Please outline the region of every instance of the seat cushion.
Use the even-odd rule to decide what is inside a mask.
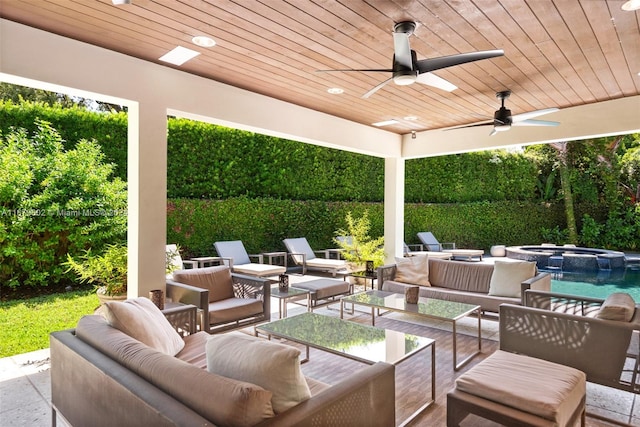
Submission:
[[[207,332],[202,331],[189,335],[183,338],[186,346],[178,353],[174,356],[177,358],[202,369],[206,369],[206,355],[205,348],[206,342],[210,335]]]
[[[340,260],[320,258],[314,258],[311,260],[307,259],[306,264],[307,268],[324,269],[331,270],[329,269],[337,270],[346,269],[347,265],[346,261]]]
[[[299,359],[300,351],[293,347],[238,332],[233,332],[225,334],[212,335],[206,343],[207,363],[208,371],[222,376],[252,383],[272,392],[272,404],[275,413],[280,413],[311,397],[311,392],[301,371]]]
[[[474,395],[556,422],[559,426],[565,426],[586,394],[586,375],[580,370],[543,360],[499,350],[461,376],[456,381],[456,389]]]
[[[231,270],[226,266],[216,266],[210,267],[175,271],[173,274],[174,281],[209,290],[209,302],[214,302],[234,297],[233,284],[231,274]]]
[[[185,344],[182,338],[159,309],[148,298],[141,297],[124,301],[110,301],[105,303],[103,312],[108,324],[135,339],[163,353],[173,356],[182,350]]]
[[[276,276],[280,274],[284,274],[286,272],[286,268],[282,266],[272,265],[266,264],[252,263],[237,265],[234,262],[233,268],[234,272],[254,276],[263,277]]]
[[[513,297],[521,297],[521,284],[522,282],[535,276],[536,270],[536,263],[525,261],[504,261],[496,260],[494,264],[494,269],[491,277],[488,294],[496,296]]]
[[[400,258],[396,257],[396,273],[393,280],[399,282],[415,285],[426,286],[431,286],[429,279],[429,269],[428,256],[425,255],[421,256],[416,256],[405,258]]]
[[[343,294],[348,293],[350,289],[350,284],[344,281],[331,279],[318,279],[306,282],[296,283],[294,287],[308,290],[311,294],[313,299],[323,299]]]
[[[256,315],[263,313],[263,304],[261,300],[250,298],[229,298],[224,300],[213,302],[209,304],[209,320],[210,324],[224,323],[247,318]]]

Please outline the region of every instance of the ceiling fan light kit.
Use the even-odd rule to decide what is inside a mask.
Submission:
[[[433,71],[453,66],[504,55],[504,51],[500,50],[480,51],[422,60],[418,60],[415,51],[410,48],[409,38],[415,31],[416,23],[412,21],[404,21],[395,24],[393,33],[394,53],[391,69],[348,69],[316,70],[320,72],[377,72],[392,73],[391,77],[377,85],[362,96],[362,98],[368,98],[392,80],[398,86],[407,86],[416,82],[438,88],[449,92],[458,89],[455,85],[431,73]]]

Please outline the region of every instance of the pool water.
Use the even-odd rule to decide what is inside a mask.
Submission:
[[[632,265],[623,270],[615,271],[601,271],[590,273],[581,273],[549,271],[552,275],[551,286],[551,291],[561,293],[591,297],[600,298],[605,298],[612,293],[619,292],[624,292],[629,294],[633,297],[635,301],[640,303],[640,265]]]

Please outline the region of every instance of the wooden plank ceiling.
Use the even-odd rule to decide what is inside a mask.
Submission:
[[[178,45],[200,51],[201,55],[176,68],[208,78],[364,124],[394,119],[400,123],[384,128],[399,134],[473,123],[492,118],[500,104],[494,93],[508,88],[513,92],[506,105],[516,114],[552,107],[565,108],[640,94],[640,11],[622,11],[623,0],[193,0],[132,0],[132,4],[116,6],[109,0],[0,0],[0,15],[4,18],[153,62],[165,64],[157,59]],[[411,19],[419,24],[410,42],[420,59],[480,50],[503,49],[506,56],[439,70],[434,73],[459,87],[451,93],[417,83],[409,86],[387,85],[368,99],[360,98],[364,93],[390,76],[384,73],[354,72],[316,73],[318,69],[355,68],[390,68],[393,55],[393,24]],[[202,49],[190,43],[194,35],[206,35],[216,39],[216,46]],[[343,88],[344,94],[332,95],[326,91],[333,87]]]

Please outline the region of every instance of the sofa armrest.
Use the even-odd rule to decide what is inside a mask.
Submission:
[[[202,319],[209,319],[209,291],[206,289],[193,286],[182,283],[170,279],[166,279],[166,297],[171,299],[174,302],[193,305],[202,310]]]
[[[525,306],[525,292],[530,289],[532,290],[548,292],[551,290],[551,274],[544,272],[542,272],[531,278],[526,280],[521,283],[521,304]]]
[[[396,264],[383,265],[385,266],[378,267],[377,272],[377,284],[378,290],[382,290],[383,283],[387,280],[393,280],[395,276],[396,272]]]
[[[271,312],[270,307],[270,295],[272,280],[258,277],[232,273],[232,278],[234,285],[234,293],[236,297],[241,298],[248,298],[246,297],[261,299],[263,303],[263,315],[265,321],[269,321]]]
[[[256,427],[279,426],[316,426],[321,425],[385,427],[395,425],[395,365],[379,362],[351,374],[345,379],[305,401],[279,414],[275,417],[259,423]]]

